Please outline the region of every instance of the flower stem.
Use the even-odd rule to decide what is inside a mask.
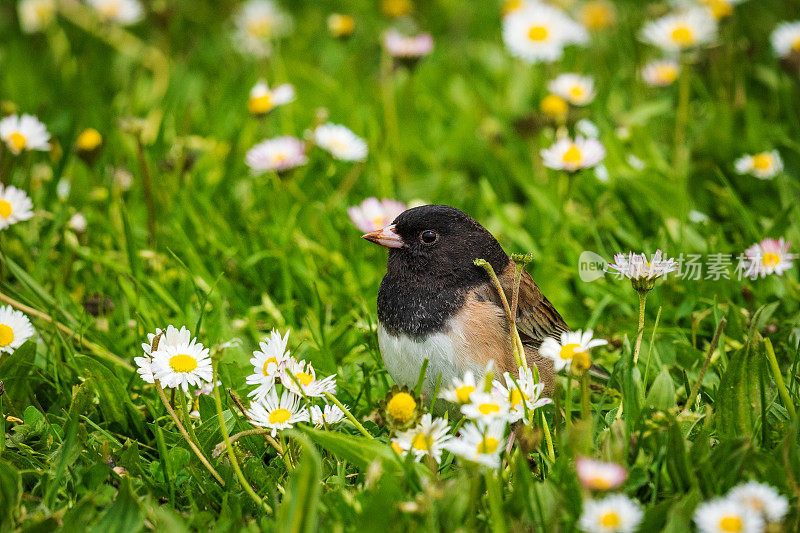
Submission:
[[[495,533],[505,532],[506,528],[503,515],[502,504],[502,494],[493,469],[486,469],[485,474],[485,479],[491,519],[491,530]]]
[[[252,428],[254,429],[244,430],[239,432],[229,437],[228,444],[232,444],[242,437],[268,434],[270,430],[266,428]],[[218,457],[226,449],[227,445],[224,440],[216,445],[212,453],[212,457]]]
[[[564,409],[565,415],[565,426],[568,430],[571,426],[572,396],[572,378],[571,374],[567,373],[567,385],[566,389]]]
[[[543,433],[545,441],[547,452],[548,459],[552,462],[556,461],[555,460],[554,449],[552,437],[547,420],[546,419],[543,411],[539,408],[540,423]]]
[[[674,168],[680,177],[685,176],[688,152],[686,144],[686,129],[689,111],[690,92],[691,86],[690,82],[691,70],[689,63],[684,58],[681,62],[679,78],[679,84],[678,105],[676,117],[675,133],[674,162]]]
[[[643,291],[637,291],[639,296],[639,322],[636,342],[635,345],[633,357],[634,366],[638,361],[644,329],[645,315],[645,307],[647,295],[647,291],[641,290]]]
[[[527,369],[527,365],[524,360],[524,351],[520,354],[521,341],[519,341],[519,336],[516,327],[516,322],[512,313],[504,291],[491,264],[487,261],[483,259],[476,259],[473,263],[477,266],[484,268],[498,293],[509,321],[510,330],[512,334],[513,355],[517,366]]]
[[[185,393],[178,392],[178,401],[181,408],[182,413],[182,417],[186,428],[190,436],[194,442],[199,442],[196,436],[190,416],[189,406],[186,401]]]
[[[712,357],[716,349],[723,330],[727,322],[726,318],[722,318],[718,325],[710,345],[704,362],[697,380],[690,393],[687,399],[687,402],[682,412],[684,413],[688,412],[693,406],[699,393],[699,390],[710,363]]]
[[[221,486],[225,487],[225,482],[219,474],[209,462],[197,445],[193,442],[188,433],[175,412],[165,394],[159,380],[156,379],[154,382],[156,389],[162,402],[184,438],[196,455]]]
[[[229,435],[223,415],[222,404],[217,381],[217,362],[212,359],[212,374],[213,392],[220,430],[221,431],[230,462],[238,478],[240,483],[247,493],[259,507],[261,507],[268,513],[272,514],[272,509],[254,490],[245,477],[237,460],[235,452],[232,447]]]
[[[591,392],[589,387],[590,383],[590,376],[588,371],[583,373],[580,379],[581,389],[581,418],[585,421],[592,422],[591,414],[590,397]]]
[[[363,426],[339,400],[335,396],[328,392],[325,392],[325,395],[328,400],[332,402],[340,408],[351,423],[358,429],[361,434],[370,439],[374,438]]]
[[[764,338],[764,345],[766,349],[766,353],[768,362],[778,389],[779,394],[784,405],[784,406],[793,420],[796,416],[796,409],[787,389],[780,371],[772,344],[769,338]]]

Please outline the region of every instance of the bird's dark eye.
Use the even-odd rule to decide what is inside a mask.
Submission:
[[[430,230],[426,230],[420,233],[420,240],[423,244],[428,245],[432,245],[438,240],[439,236],[435,231]]]

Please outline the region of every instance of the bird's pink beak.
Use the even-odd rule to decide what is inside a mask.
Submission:
[[[393,224],[383,228],[380,230],[374,231],[363,235],[362,238],[388,248],[402,248],[406,246],[400,235],[395,230],[395,225]]]

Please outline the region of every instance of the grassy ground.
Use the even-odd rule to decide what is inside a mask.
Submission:
[[[642,63],[659,52],[636,41],[637,30],[666,6],[629,0],[617,2],[617,23],[552,65],[529,66],[510,57],[501,40],[499,6],[492,2],[418,1],[413,18],[436,38],[434,52],[411,71],[389,69],[378,36],[392,24],[372,1],[289,1],[295,30],[262,62],[238,54],[230,37],[229,16],[236,2],[158,1],[127,43],[110,43],[113,34],[65,16],[46,32],[27,36],[19,31],[13,1],[0,4],[0,98],[42,119],[60,146],[61,155],[28,153],[2,161],[4,181],[29,193],[36,216],[0,232],[0,293],[42,313],[31,318],[38,334],[16,352],[0,357],[4,430],[0,432],[0,530],[237,530],[322,528],[326,530],[524,528],[575,532],[584,496],[572,467],[578,453],[620,461],[631,473],[622,490],[645,507],[644,531],[687,531],[696,505],[749,478],[772,484],[793,503],[784,530],[800,529],[800,429],[780,397],[761,337],[769,337],[792,403],[800,401],[797,378],[800,288],[796,270],[758,280],[681,280],[673,276],[649,294],[641,360],[633,366],[630,346],[637,332],[638,300],[629,283],[608,278],[585,284],[578,276],[578,256],[587,249],[609,258],[617,251],[668,251],[669,255],[723,253],[735,256],[766,236],[800,242],[798,76],[778,63],[767,39],[776,24],[799,12],[797,1],[744,2],[721,24],[719,44],[693,58],[687,131],[688,166],[673,164],[678,86],[650,89],[637,76]],[[578,423],[568,432],[552,405],[543,409],[555,436],[554,463],[538,447],[514,453],[499,474],[500,497],[492,497],[493,482],[448,456],[436,472],[389,459],[388,432],[372,415],[392,383],[376,350],[375,297],[385,266],[385,251],[360,239],[345,210],[369,196],[449,204],[467,211],[493,232],[509,252],[534,252],[530,272],[573,329],[591,327],[611,343],[594,355],[614,377],[592,394],[593,429]],[[225,350],[219,363],[220,380],[244,398],[251,351],[270,329],[291,330],[290,348],[324,374],[337,374],[339,397],[377,440],[369,441],[348,424],[329,432],[298,429],[287,435],[297,463],[289,467],[259,435],[241,439],[236,449],[245,476],[268,505],[268,513],[243,492],[227,457],[211,459],[227,485],[222,489],[191,451],[154,392],[131,368],[147,333],[167,324],[186,325],[208,346],[239,338],[242,344]],[[611,180],[604,184],[590,170],[568,176],[543,167],[538,152],[555,138],[552,127],[528,128],[549,79],[566,70],[594,75],[598,97],[579,113],[599,126]],[[307,166],[282,177],[250,174],[244,153],[262,139],[283,134],[302,136],[322,112],[367,139],[370,155],[362,165],[338,162],[316,149]],[[259,77],[295,85],[297,100],[260,120],[247,115],[247,94]],[[787,170],[770,182],[735,174],[732,162],[742,154],[775,147]],[[202,396],[194,431],[206,456],[222,438],[213,397]],[[680,414],[721,318],[728,322],[692,412]],[[104,135],[103,150],[91,166],[75,156],[74,140],[88,126]],[[335,41],[324,29],[332,11],[350,12],[357,24],[349,41]],[[225,396],[224,417],[230,433],[250,427]],[[149,235],[144,186],[145,174],[152,180],[156,233]],[[93,317],[82,303],[96,294],[114,303]],[[79,235],[67,226],[76,211],[85,214],[89,228]],[[168,72],[148,58],[138,41],[161,51]],[[690,222],[691,209],[708,214],[707,223]],[[627,162],[632,153],[645,164],[638,170]],[[43,315],[77,332],[72,338]],[[133,176],[130,189],[119,184],[126,172]]]

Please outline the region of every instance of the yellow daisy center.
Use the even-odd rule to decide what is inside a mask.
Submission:
[[[270,413],[268,419],[270,424],[284,424],[288,421],[291,416],[291,412],[287,409],[283,408],[280,408],[275,410]]]
[[[97,148],[102,142],[102,136],[96,129],[88,128],[81,133],[76,140],[76,146],[79,151],[91,151]]]
[[[563,162],[570,164],[575,164],[579,163],[582,157],[581,151],[575,144],[571,144],[569,148],[565,151],[562,157]]]
[[[792,46],[792,50],[796,52],[800,52],[800,37],[799,37],[793,42]]]
[[[720,519],[718,526],[721,531],[728,533],[738,533],[743,531],[744,526],[743,522],[741,518],[737,516],[725,516]]]
[[[288,158],[287,154],[283,152],[276,152],[271,155],[271,161],[273,165],[277,165],[285,162],[289,159]]]
[[[750,497],[748,501],[750,508],[754,510],[759,512],[763,512],[766,507],[765,503],[762,499],[755,497]]]
[[[766,267],[774,267],[779,264],[781,259],[779,255],[773,252],[765,252],[762,257],[762,265]]]
[[[415,435],[412,441],[412,447],[418,450],[428,450],[430,447],[431,440],[428,436],[423,433],[418,433],[420,434]]]
[[[733,8],[731,4],[728,0],[704,0],[704,2],[710,9],[713,15],[716,19],[720,19],[729,16],[733,13]]]
[[[264,38],[269,36],[273,27],[273,21],[267,17],[262,17],[247,22],[246,27],[248,33],[257,38]]]
[[[501,12],[503,16],[507,16],[508,14],[512,13],[521,9],[524,5],[522,0],[506,0],[503,4]]]
[[[539,26],[531,26],[528,31],[528,36],[529,40],[536,42],[540,42],[545,41],[548,37],[549,33],[547,27],[538,25]]]
[[[312,374],[305,372],[300,372],[294,375],[296,379],[302,386],[306,386],[310,384],[314,380],[314,376]]]
[[[615,511],[607,511],[601,515],[599,519],[599,523],[602,527],[607,528],[616,528],[620,526],[621,522],[619,514]]]
[[[563,346],[562,347],[559,354],[562,359],[570,360],[578,354],[583,353],[580,345],[575,343],[571,343]]]
[[[753,156],[752,161],[753,167],[759,170],[763,171],[769,169],[772,165],[772,158],[770,154],[766,153],[761,153]]]
[[[656,75],[657,79],[664,83],[671,83],[675,81],[678,76],[678,72],[676,68],[672,65],[662,65],[656,68]]]
[[[477,452],[480,454],[490,454],[494,453],[497,449],[499,444],[498,440],[492,437],[485,437],[477,446]]]
[[[185,354],[179,354],[172,356],[169,360],[169,365],[174,372],[184,373],[194,371],[197,367],[197,360],[192,356]]]
[[[8,136],[8,140],[12,149],[16,152],[22,151],[25,147],[27,143],[27,139],[22,133],[18,132],[13,132]]]
[[[560,97],[554,94],[549,94],[543,98],[540,104],[540,108],[543,113],[555,117],[561,116],[567,112],[568,108],[567,102]]]
[[[485,403],[478,405],[478,409],[482,414],[487,415],[501,411],[500,408],[497,404]]]
[[[48,5],[40,3],[34,6],[34,12],[40,20],[49,20],[53,13],[53,9]]]
[[[333,35],[338,37],[350,35],[354,30],[355,23],[353,17],[346,15],[336,15],[330,18],[330,29]]]
[[[457,399],[459,403],[464,403],[468,402],[471,394],[475,391],[475,387],[470,385],[463,385],[455,389],[455,394]]]
[[[691,28],[686,25],[682,25],[673,29],[671,33],[671,37],[673,41],[679,46],[684,47],[690,46],[695,43],[695,39],[694,34]]]
[[[405,392],[399,392],[393,396],[387,405],[387,411],[394,419],[401,422],[405,422],[411,419],[417,406],[417,403],[411,395]]]
[[[590,29],[601,29],[611,25],[614,19],[614,12],[607,2],[600,0],[586,3],[582,9],[581,18],[584,24]]]
[[[591,487],[604,490],[609,489],[611,486],[610,480],[601,476],[597,475],[587,480],[587,484]]]
[[[385,226],[386,218],[385,216],[377,216],[372,219],[373,226],[377,228],[382,228]]]
[[[273,109],[274,105],[271,93],[268,92],[262,95],[249,98],[248,103],[248,109],[251,114],[264,114]]]
[[[5,324],[0,324],[0,347],[5,347],[10,345],[14,340],[14,334],[13,329],[9,326]]]
[[[510,391],[509,398],[509,402],[513,407],[521,403],[523,399],[527,400],[528,398],[526,394],[518,389],[515,388]]]
[[[277,360],[275,357],[271,357],[265,361],[262,367],[262,374],[266,376],[269,375],[268,368],[271,363],[277,364]]]
[[[13,211],[11,203],[4,199],[0,199],[0,216],[4,219],[8,219],[11,215]]]
[[[413,3],[409,0],[383,0],[382,7],[383,12],[386,16],[393,17],[400,17],[409,14],[413,8]]]
[[[585,95],[585,91],[582,86],[578,85],[575,85],[570,88],[569,92],[572,97],[578,99],[576,98],[581,98]]]
[[[403,451],[403,450],[399,443],[395,441],[392,441],[391,444],[392,449],[398,454],[402,455]]]
[[[107,17],[112,18],[117,16],[120,10],[121,6],[119,2],[115,0],[111,0],[104,3],[100,6],[99,11],[103,16]]]

